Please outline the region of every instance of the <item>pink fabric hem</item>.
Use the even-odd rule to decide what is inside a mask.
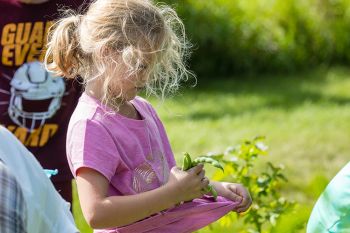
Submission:
[[[219,196],[216,202],[211,197],[204,197],[200,199],[195,199],[191,202],[188,202],[176,207],[167,210],[145,219],[129,225],[115,229],[105,230],[95,230],[94,233],[165,233],[187,233],[195,231],[206,226],[222,217],[237,207],[241,203],[234,202]]]

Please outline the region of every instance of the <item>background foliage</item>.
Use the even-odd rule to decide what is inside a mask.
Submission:
[[[194,46],[191,62],[191,67],[199,76],[222,75],[230,75],[234,73],[258,73],[293,72],[323,64],[349,64],[350,58],[350,0],[344,0],[225,0],[210,0],[206,1],[192,0],[168,0],[167,2],[176,8],[186,27],[187,33]]]

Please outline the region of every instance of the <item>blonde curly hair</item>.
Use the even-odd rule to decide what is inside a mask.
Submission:
[[[114,71],[118,72],[121,61],[128,69],[127,74],[131,76],[141,69],[145,69],[147,74],[146,93],[163,97],[167,94],[175,92],[178,88],[180,81],[194,75],[187,68],[186,61],[188,57],[190,45],[187,40],[183,23],[173,9],[169,6],[156,4],[149,0],[96,0],[90,4],[85,14],[77,14],[71,11],[66,12],[66,16],[55,23],[50,33],[45,60],[45,65],[48,70],[58,75],[68,78],[82,77],[84,84],[96,79],[103,78],[103,102],[107,103],[109,99],[108,91],[111,81],[115,78]],[[115,59],[119,55],[120,59]]]

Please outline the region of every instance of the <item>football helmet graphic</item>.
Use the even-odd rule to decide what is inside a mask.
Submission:
[[[37,61],[29,63],[23,64],[15,73],[13,78],[10,83],[11,87],[11,95],[8,112],[13,122],[22,127],[26,128],[30,131],[43,125],[46,119],[51,118],[61,106],[61,101],[65,91],[65,84],[62,77],[56,77],[51,73],[45,70],[42,63]]]

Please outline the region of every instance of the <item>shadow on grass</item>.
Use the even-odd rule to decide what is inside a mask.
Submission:
[[[281,109],[286,111],[291,110],[307,103],[318,105],[326,104],[345,105],[350,105],[350,96],[329,95],[322,92],[323,88],[331,82],[341,82],[350,77],[350,70],[343,68],[334,68],[330,69],[320,68],[310,72],[297,75],[275,76],[273,75],[256,77],[248,76],[248,77],[225,79],[202,79],[198,78],[198,83],[196,87],[186,90],[182,98],[178,98],[178,101],[182,101],[191,108],[191,103],[217,100],[217,103],[211,103],[212,108],[208,109],[200,109],[192,108],[186,117],[191,119],[198,120],[209,119],[214,120],[222,117],[226,115],[231,115],[238,116],[242,114],[252,114],[263,109]],[[330,80],[330,76],[335,77],[336,81]],[[249,100],[252,96],[255,100]]]

